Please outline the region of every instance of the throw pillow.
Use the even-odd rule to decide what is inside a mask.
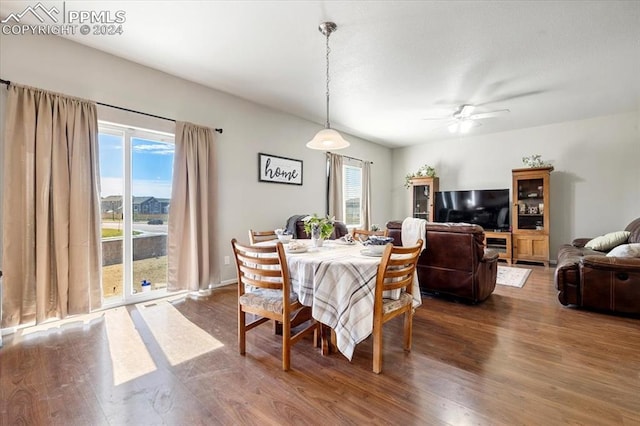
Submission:
[[[640,243],[633,243],[629,244],[623,244],[616,247],[611,250],[606,256],[613,257],[631,257],[640,258]]]
[[[609,233],[602,236],[596,237],[585,244],[585,247],[593,250],[600,251],[607,251],[626,242],[630,234],[630,231],[619,231],[615,232]]]

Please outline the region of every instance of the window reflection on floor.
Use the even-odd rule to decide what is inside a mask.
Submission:
[[[106,379],[112,374],[114,387],[120,385],[158,370],[158,362],[165,362],[153,358],[148,349],[148,345],[155,345],[160,348],[168,364],[174,366],[193,359],[224,346],[221,342],[189,320],[173,306],[172,302],[180,300],[185,296],[173,296],[168,298],[136,304],[134,308],[124,306],[72,317],[62,320],[55,320],[17,330],[12,338],[15,343],[45,336],[49,333],[57,333],[80,327],[92,326],[104,321],[110,362],[98,363],[105,368],[102,376]]]
[[[137,304],[136,307],[152,333],[156,341],[172,366],[176,365],[222,347],[222,343],[184,317],[172,304],[166,301],[153,302]]]

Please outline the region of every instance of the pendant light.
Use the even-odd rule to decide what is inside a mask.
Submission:
[[[329,85],[329,55],[330,51],[329,44],[329,37],[332,32],[336,31],[337,25],[332,22],[325,22],[320,24],[319,31],[326,36],[326,121],[325,128],[317,133],[312,140],[305,145],[309,148],[319,150],[335,150],[345,148],[351,145],[336,131],[331,129],[329,117],[329,102],[330,98]]]

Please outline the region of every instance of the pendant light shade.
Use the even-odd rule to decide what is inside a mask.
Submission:
[[[325,128],[317,133],[312,140],[307,143],[306,145],[308,148],[320,150],[333,150],[340,149],[348,147],[351,144],[345,140],[338,132],[334,130],[329,128]]]
[[[322,150],[333,150],[345,148],[351,145],[336,131],[331,129],[329,117],[329,102],[330,98],[329,83],[329,55],[330,51],[329,46],[329,35],[337,29],[337,25],[332,22],[325,22],[319,25],[319,31],[326,36],[326,121],[325,128],[317,133],[312,140],[307,143],[306,146],[311,149]]]

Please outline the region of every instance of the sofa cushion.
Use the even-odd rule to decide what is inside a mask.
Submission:
[[[625,231],[630,231],[630,235],[628,241],[630,243],[640,243],[640,218],[637,218],[628,225],[625,229]]]
[[[629,237],[630,233],[629,231],[618,231],[616,232],[612,232],[595,238],[586,243],[585,247],[593,250],[602,251],[607,251],[621,244],[626,243]]]
[[[606,256],[613,257],[633,257],[640,258],[640,243],[632,243],[630,244],[623,244],[613,248]]]

